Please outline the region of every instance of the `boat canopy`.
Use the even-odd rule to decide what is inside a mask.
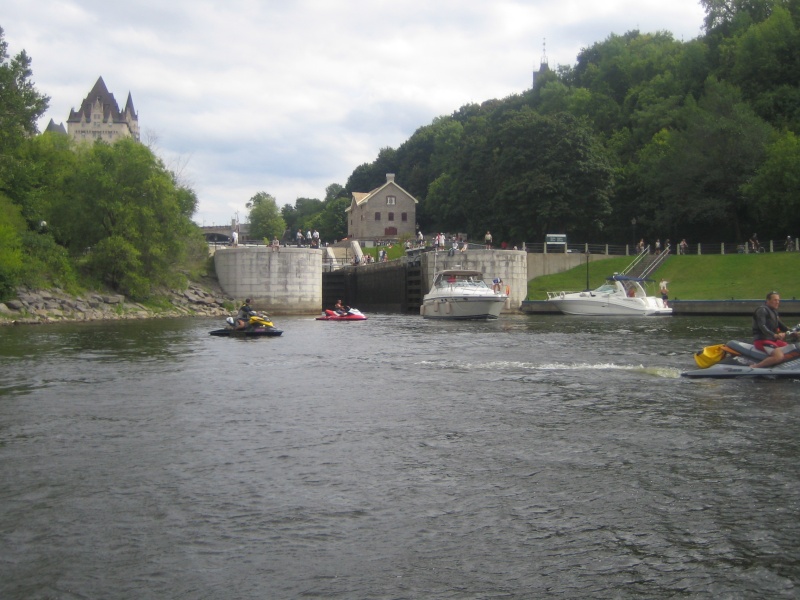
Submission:
[[[612,281],[629,281],[641,283],[646,282],[652,282],[652,279],[644,278],[638,278],[625,275],[615,274],[608,277],[607,280]]]

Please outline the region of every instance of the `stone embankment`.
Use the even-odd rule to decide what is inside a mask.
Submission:
[[[132,301],[121,295],[110,293],[87,293],[81,296],[72,296],[59,289],[35,290],[19,287],[16,298],[0,304],[0,325],[53,323],[71,321],[90,321],[197,316],[204,317],[229,316],[233,300],[225,295],[214,282],[207,285],[191,284],[183,291],[172,290],[168,294],[169,306],[162,308],[152,308]]]

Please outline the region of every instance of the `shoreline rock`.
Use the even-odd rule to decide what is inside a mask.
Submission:
[[[35,290],[25,287],[17,288],[17,297],[0,304],[0,325],[17,325],[114,320],[186,317],[228,317],[232,312],[224,306],[233,304],[233,299],[225,295],[215,280],[209,280],[202,283],[190,283],[185,290],[170,290],[166,295],[171,305],[170,309],[150,308],[135,302],[118,293],[88,292],[80,296],[73,296],[58,288]]]

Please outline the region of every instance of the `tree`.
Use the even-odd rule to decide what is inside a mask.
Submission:
[[[731,81],[741,87],[744,98],[748,100],[761,117],[778,127],[787,126],[797,128],[800,124],[800,41],[800,35],[789,11],[777,5],[768,19],[752,26],[732,42],[733,58],[730,77]]]
[[[0,26],[0,155],[8,155],[21,143],[24,138],[37,133],[36,120],[47,110],[49,98],[37,92],[30,79],[32,75],[31,60],[23,50],[9,61],[8,46],[4,38],[4,31]]]
[[[16,157],[16,152],[26,139],[37,132],[36,121],[48,108],[49,98],[37,92],[30,79],[32,75],[31,60],[23,50],[9,61],[8,48],[2,27],[0,27],[0,190],[16,201],[15,180],[24,179],[27,175],[26,171],[30,166]]]
[[[638,183],[642,192],[640,205],[652,224],[652,235],[667,231],[676,238],[675,226],[680,223],[683,230],[682,236],[702,237],[718,241],[745,238],[744,228],[757,227],[757,210],[747,202],[741,188],[756,171],[763,161],[766,147],[773,135],[771,127],[755,115],[750,107],[744,103],[738,90],[729,84],[709,78],[704,95],[698,103],[688,102],[682,116],[684,126],[660,132],[640,151],[631,175]]]
[[[744,185],[743,192],[747,201],[757,207],[761,231],[766,226],[766,233],[773,237],[782,237],[787,234],[796,237],[800,227],[800,197],[797,192],[800,188],[800,140],[794,132],[786,131],[772,144],[767,149],[766,159],[757,170],[753,178]]]
[[[250,224],[250,236],[255,239],[261,239],[270,240],[274,237],[281,238],[286,228],[286,224],[279,211],[277,205],[275,198],[266,192],[258,192],[247,202],[246,206],[249,210],[248,220]]]
[[[340,197],[325,204],[324,208],[312,221],[311,226],[319,231],[323,239],[330,240],[337,240],[346,237],[347,233],[347,213],[344,211],[350,206],[350,200],[345,197]]]
[[[340,198],[343,197],[347,198],[348,195],[344,187],[337,183],[333,183],[326,187],[326,193],[324,203],[328,203]]]
[[[699,0],[706,13],[704,24],[707,33],[719,28],[726,28],[728,34],[732,33],[728,28],[735,26],[745,28],[751,24],[763,21],[770,13],[774,0]]]
[[[25,222],[22,217],[19,208],[6,197],[0,193],[0,238],[0,300],[8,298],[19,282],[23,267],[23,252],[21,234],[25,227]]]
[[[76,168],[58,185],[64,190],[51,202],[49,219],[55,240],[69,249],[73,256],[83,256],[86,266],[93,275],[106,281],[118,290],[135,298],[146,298],[159,285],[174,285],[178,276],[174,266],[182,264],[199,236],[199,229],[191,221],[195,200],[193,191],[175,186],[175,177],[147,147],[131,139],[122,139],[111,145],[99,141],[90,146],[82,145],[76,149]]]
[[[518,241],[542,239],[547,232],[564,232],[587,237],[601,233],[611,209],[609,201],[613,187],[612,169],[603,149],[585,124],[566,114],[544,117],[529,109],[523,109],[501,126],[492,140],[492,147],[497,148],[493,174],[496,188],[491,200],[492,214],[504,216],[501,232]]]

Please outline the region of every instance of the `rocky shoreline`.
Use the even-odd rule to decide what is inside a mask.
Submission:
[[[45,290],[34,290],[27,288],[17,288],[17,298],[0,303],[0,325],[43,324],[48,323],[181,317],[226,317],[230,315],[233,299],[225,295],[214,280],[202,284],[192,283],[184,290],[171,290],[168,294],[170,308],[156,309],[134,302],[119,294],[94,292],[73,296],[57,288]]]

